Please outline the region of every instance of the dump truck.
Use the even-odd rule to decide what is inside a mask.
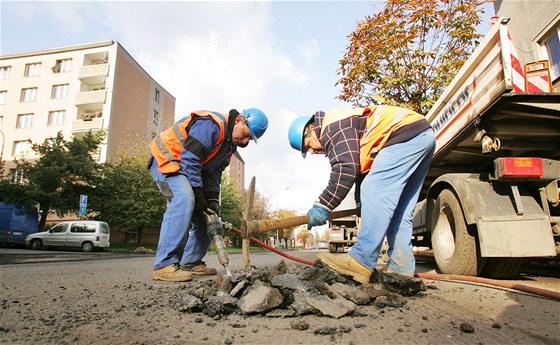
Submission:
[[[334,253],[343,253],[355,243],[356,243],[356,239],[359,229],[359,218],[354,215],[345,217],[329,220],[328,237],[329,252]]]
[[[426,116],[436,134],[436,150],[413,217],[413,245],[431,247],[440,272],[447,274],[509,278],[517,273],[526,257],[556,257],[559,252],[560,217],[559,196],[560,162],[560,94],[552,88],[546,92],[533,92],[534,88],[523,68],[529,65],[519,60],[507,28],[508,18],[499,18],[439,98]],[[547,80],[537,76],[540,83]]]

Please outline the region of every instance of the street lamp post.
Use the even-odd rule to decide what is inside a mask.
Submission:
[[[276,201],[277,206],[276,209],[276,219],[279,219],[279,209],[280,193],[286,190],[288,190],[291,188],[289,187],[285,187],[276,192],[276,193],[275,197],[277,198]],[[280,229],[277,229],[276,238],[276,246],[278,249],[280,241],[279,230]]]

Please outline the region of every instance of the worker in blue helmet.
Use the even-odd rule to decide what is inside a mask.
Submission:
[[[361,212],[361,228],[349,253],[344,255],[321,253],[316,256],[329,267],[340,273],[352,276],[354,280],[363,283],[369,282],[379,256],[379,251],[386,235],[389,244],[387,269],[400,274],[414,274],[415,264],[411,243],[412,229],[412,213],[428,170],[435,147],[435,138],[431,126],[422,115],[408,109],[383,105],[375,105],[364,108],[348,109],[335,109],[328,112],[318,111],[314,115],[298,117],[292,123],[288,132],[290,145],[305,157],[307,152],[328,156],[331,169],[328,184],[308,213],[309,217],[308,228],[326,223],[330,212],[340,204],[354,184],[356,203]]]
[[[229,164],[232,155],[236,152],[238,147],[246,147],[251,140],[256,142],[267,130],[268,120],[264,112],[256,108],[247,108],[240,112],[232,108],[227,114],[210,111],[195,111],[179,120],[170,128],[157,135],[150,144],[150,157],[148,165],[151,174],[161,192],[167,198],[167,208],[162,221],[155,261],[152,273],[152,279],[166,281],[190,281],[193,275],[212,275],[217,273],[216,269],[208,267],[202,260],[209,248],[211,240],[207,233],[205,221],[201,212],[211,210],[219,215],[221,210],[220,203],[221,179],[222,173]]]

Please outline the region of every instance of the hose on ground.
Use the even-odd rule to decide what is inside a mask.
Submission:
[[[421,278],[430,279],[452,281],[465,281],[478,283],[516,290],[554,299],[560,300],[560,293],[550,290],[542,289],[520,284],[479,277],[456,275],[422,273],[416,273],[414,276]],[[250,241],[275,253],[294,261],[313,266],[314,262],[296,257],[285,253],[253,237],[250,237]],[[241,236],[241,231],[233,227],[230,229]]]
[[[278,250],[275,248],[253,237],[250,237],[250,241],[254,243],[275,253],[285,257],[291,260],[299,262],[305,264],[309,265],[313,265],[315,263],[314,262],[307,260],[295,257],[295,256],[290,255]],[[232,227],[231,230],[240,235],[241,235],[241,231],[237,229]]]

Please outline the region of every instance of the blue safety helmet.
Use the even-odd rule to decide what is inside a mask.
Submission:
[[[265,132],[268,126],[268,120],[266,115],[260,109],[254,108],[243,109],[243,114],[244,116],[253,139],[256,143],[258,138],[260,138]]]
[[[292,147],[293,148],[301,152],[305,159],[307,151],[304,151],[303,143],[304,139],[304,133],[305,129],[313,120],[313,115],[309,116],[301,116],[295,119],[292,123],[289,128],[289,141]]]

